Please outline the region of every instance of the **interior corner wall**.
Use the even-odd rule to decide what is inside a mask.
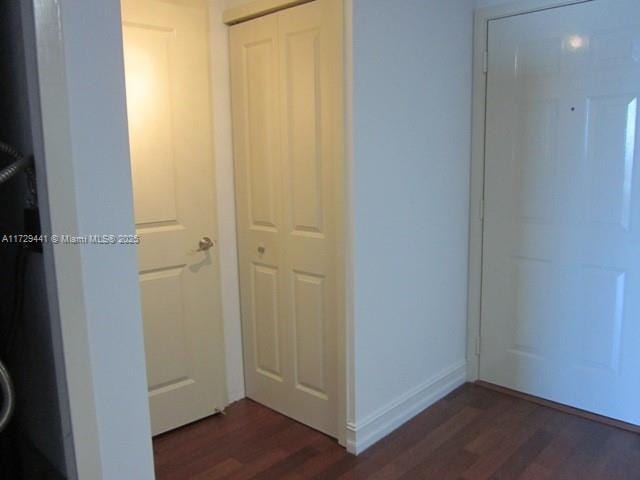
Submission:
[[[350,450],[359,452],[465,381],[467,284],[471,118],[472,32],[473,0],[407,0],[353,0],[353,179],[353,282],[355,385],[355,422],[351,427]]]
[[[216,169],[216,180],[218,223],[218,241],[220,252],[221,298],[225,340],[225,358],[228,398],[230,403],[245,397],[245,392],[239,290],[235,208],[234,163],[233,159],[228,44],[228,27],[222,22],[222,14],[227,8],[238,5],[239,0],[209,0],[211,52],[211,71],[214,136],[214,154]],[[249,0],[242,0],[247,4]]]

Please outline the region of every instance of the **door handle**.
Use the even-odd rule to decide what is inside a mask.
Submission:
[[[196,252],[206,251],[210,249],[214,246],[215,246],[215,242],[210,238],[206,236],[205,236],[200,239],[200,240],[198,244],[198,248]]]

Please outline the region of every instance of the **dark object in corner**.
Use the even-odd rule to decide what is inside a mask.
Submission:
[[[24,234],[37,239],[41,239],[41,230],[39,212],[37,207],[24,208]],[[33,252],[42,253],[42,240],[26,243],[24,247]]]

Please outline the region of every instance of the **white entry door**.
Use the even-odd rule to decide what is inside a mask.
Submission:
[[[125,65],[136,227],[141,239],[138,252],[152,429],[155,435],[212,414],[226,405],[223,342],[219,294],[218,251],[203,236],[214,242],[216,238],[216,222],[210,97],[207,10],[204,2],[173,2],[165,0],[123,0],[122,7]]]
[[[486,134],[485,200],[480,375],[483,380],[634,424],[640,424],[640,172],[638,168],[638,103],[640,95],[640,3],[636,0],[599,0],[489,22],[488,80]]]
[[[336,173],[341,155],[338,130],[342,113],[338,107],[341,64],[339,60],[340,3],[333,0],[319,0],[230,27],[230,43],[237,214],[246,388],[249,397],[315,428],[334,436],[337,432],[337,312],[336,299],[337,267],[337,238],[336,229],[338,184]]]

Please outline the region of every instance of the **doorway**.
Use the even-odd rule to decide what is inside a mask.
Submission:
[[[636,341],[640,336],[640,201],[637,169],[638,101],[640,90],[640,4],[631,0],[616,1],[596,0],[488,21],[485,142],[482,225],[481,322],[479,350],[479,376],[481,380],[635,425],[640,425],[637,380],[640,362]]]
[[[341,407],[341,304],[344,270],[339,260],[342,230],[342,117],[341,2],[337,0],[313,0],[253,19],[239,19],[229,28],[233,121],[238,240],[245,385],[249,397],[334,437],[341,436],[338,418]],[[123,0],[122,6],[128,110],[141,289],[153,435],[158,434],[223,410],[228,403],[224,360],[225,348],[220,293],[220,256],[217,238],[211,87],[214,76],[225,73],[209,71],[208,4],[202,1]],[[251,98],[239,96],[247,88]]]
[[[138,238],[138,260],[152,433],[159,434],[223,410],[227,404],[224,355],[224,340],[220,302],[220,282],[211,112],[207,5],[203,2],[171,2],[152,0],[122,0],[125,70],[136,230]]]

